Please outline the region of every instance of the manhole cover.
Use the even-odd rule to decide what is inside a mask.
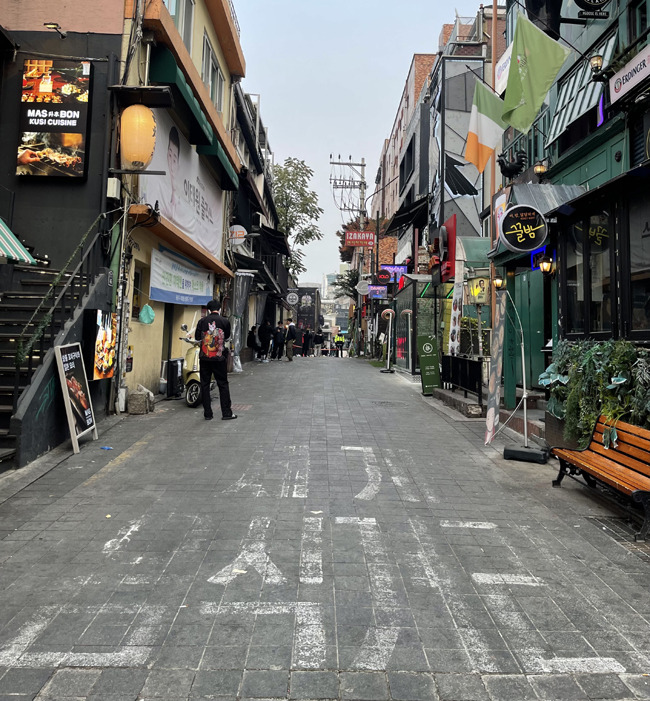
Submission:
[[[596,524],[615,540],[618,542],[630,552],[646,562],[650,562],[650,542],[635,542],[634,535],[640,530],[640,524],[631,518],[621,517],[587,517],[587,520]]]

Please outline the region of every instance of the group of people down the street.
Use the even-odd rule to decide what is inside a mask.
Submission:
[[[310,357],[321,357],[326,354],[330,354],[334,350],[326,339],[320,326],[314,331],[308,326],[304,329],[298,329],[290,317],[284,325],[279,322],[274,329],[268,320],[258,327],[252,325],[247,338],[247,347],[252,350],[254,359],[258,362],[267,363],[272,360],[282,360],[285,356],[288,362],[292,362],[295,356]],[[342,357],[343,353],[344,338],[339,334],[335,340],[336,355]]]

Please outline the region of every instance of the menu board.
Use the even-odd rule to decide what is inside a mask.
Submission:
[[[76,343],[63,346],[55,346],[55,352],[66,412],[74,453],[79,453],[78,438],[91,431],[95,440],[98,436],[90,396],[80,343]]]
[[[97,327],[97,331],[95,341],[93,364],[93,380],[108,379],[114,377],[117,331],[117,313],[105,312],[98,310],[96,323]]]
[[[91,91],[91,63],[86,61],[26,58],[23,67],[20,113],[20,139],[17,152],[16,175],[24,175],[70,177],[84,177],[86,164],[88,107]]]

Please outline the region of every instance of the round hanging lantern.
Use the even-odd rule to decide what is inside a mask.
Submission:
[[[156,122],[154,114],[151,109],[141,104],[134,104],[123,110],[120,122],[121,139],[120,144],[121,168],[127,170],[143,170],[147,168],[153,157],[156,140]]]

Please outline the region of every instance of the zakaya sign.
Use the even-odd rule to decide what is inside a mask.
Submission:
[[[371,231],[345,231],[345,245],[350,246],[363,247],[361,246],[373,247],[375,244],[375,232]]]
[[[26,58],[23,65],[21,100],[19,121],[20,137],[16,159],[16,175],[76,177],[84,177],[86,166],[88,107],[91,94],[91,63],[87,61],[78,61],[41,58]]]

